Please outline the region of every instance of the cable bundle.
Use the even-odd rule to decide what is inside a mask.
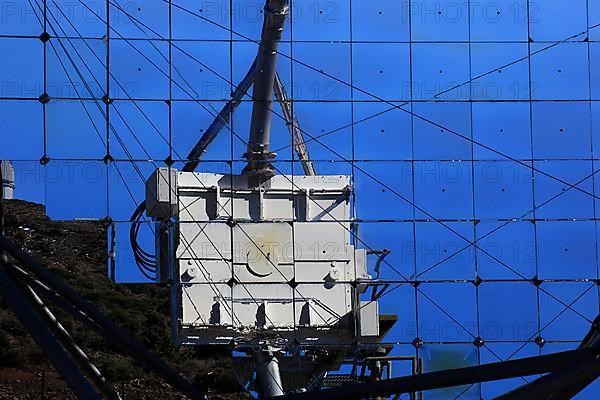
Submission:
[[[142,221],[145,209],[145,202],[141,202],[132,215],[131,219],[130,234],[130,240],[135,262],[140,272],[149,280],[156,280],[157,276],[156,259],[156,255],[148,252],[141,247],[138,241],[140,226],[146,221]]]

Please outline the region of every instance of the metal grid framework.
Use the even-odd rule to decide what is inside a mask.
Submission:
[[[379,269],[379,283],[390,285],[380,299],[380,311],[399,315],[399,321],[386,339],[396,345],[394,354],[422,357],[456,353],[468,363],[482,363],[553,352],[577,346],[598,311],[597,180],[600,109],[600,82],[596,73],[600,59],[600,5],[592,0],[418,1],[350,0],[293,1],[277,66],[318,175],[349,175],[353,184],[353,243],[359,248],[392,250]],[[95,218],[111,220],[111,272],[116,280],[124,282],[144,280],[134,264],[129,241],[130,215],[144,197],[143,182],[156,167],[182,164],[188,151],[222,108],[253,61],[260,33],[262,1],[213,0],[209,1],[173,0],[132,1],[30,0],[1,3],[0,35],[2,85],[0,114],[5,134],[0,158],[14,161],[18,196],[45,202],[49,216],[56,219]],[[248,95],[204,157],[198,171],[237,174],[242,171],[252,104]],[[272,148],[277,152],[276,173],[294,176],[303,175],[280,110],[274,108]],[[455,398],[489,398],[529,379],[462,387]],[[142,227],[142,244],[152,247],[152,225]],[[411,371],[399,365],[394,374]]]

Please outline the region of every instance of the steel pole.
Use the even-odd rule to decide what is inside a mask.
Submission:
[[[245,154],[248,164],[244,171],[249,176],[254,176],[261,180],[270,178],[274,173],[270,161],[275,155],[270,152],[270,134],[274,101],[273,97],[278,49],[284,28],[285,21],[289,13],[289,0],[268,0],[264,8],[265,14],[262,32],[256,62],[256,72],[253,89],[253,109],[247,153]]]
[[[284,394],[279,367],[279,361],[272,350],[264,350],[262,351],[258,351],[255,356],[256,366],[256,373],[259,390],[259,395],[261,399],[266,399]]]

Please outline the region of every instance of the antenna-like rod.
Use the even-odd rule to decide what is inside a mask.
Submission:
[[[273,169],[269,161],[276,156],[269,149],[272,109],[274,101],[273,95],[278,49],[279,43],[282,37],[285,21],[289,13],[289,0],[267,0],[265,8],[265,15],[261,39],[256,64],[256,73],[253,90],[253,109],[247,153],[244,155],[249,162],[243,173],[251,177],[256,177],[260,181],[267,179],[274,175]]]
[[[300,129],[298,119],[294,112],[282,82],[277,72],[275,75],[275,85],[274,87],[276,100],[280,103],[286,123],[290,132],[292,142],[303,168],[305,175],[310,176],[316,175],[316,172],[313,163],[310,158],[307,146],[303,136],[302,130]]]

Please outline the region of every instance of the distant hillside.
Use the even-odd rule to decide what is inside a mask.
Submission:
[[[7,235],[65,280],[88,300],[107,313],[118,324],[198,385],[213,394],[210,398],[219,399],[241,399],[248,398],[236,382],[231,374],[231,360],[226,354],[217,354],[209,350],[175,347],[170,343],[169,312],[169,302],[167,290],[154,285],[117,285],[106,279],[106,228],[101,222],[57,222],[48,220],[43,206],[18,200],[6,201],[6,223]],[[40,399],[44,380],[47,384],[45,399],[69,399],[73,398],[65,384],[49,366],[42,353],[4,304],[0,302],[0,399]],[[97,365],[117,386],[125,399],[184,399],[168,386],[131,361],[109,350],[103,340],[69,318],[55,307],[53,309],[66,327]]]

